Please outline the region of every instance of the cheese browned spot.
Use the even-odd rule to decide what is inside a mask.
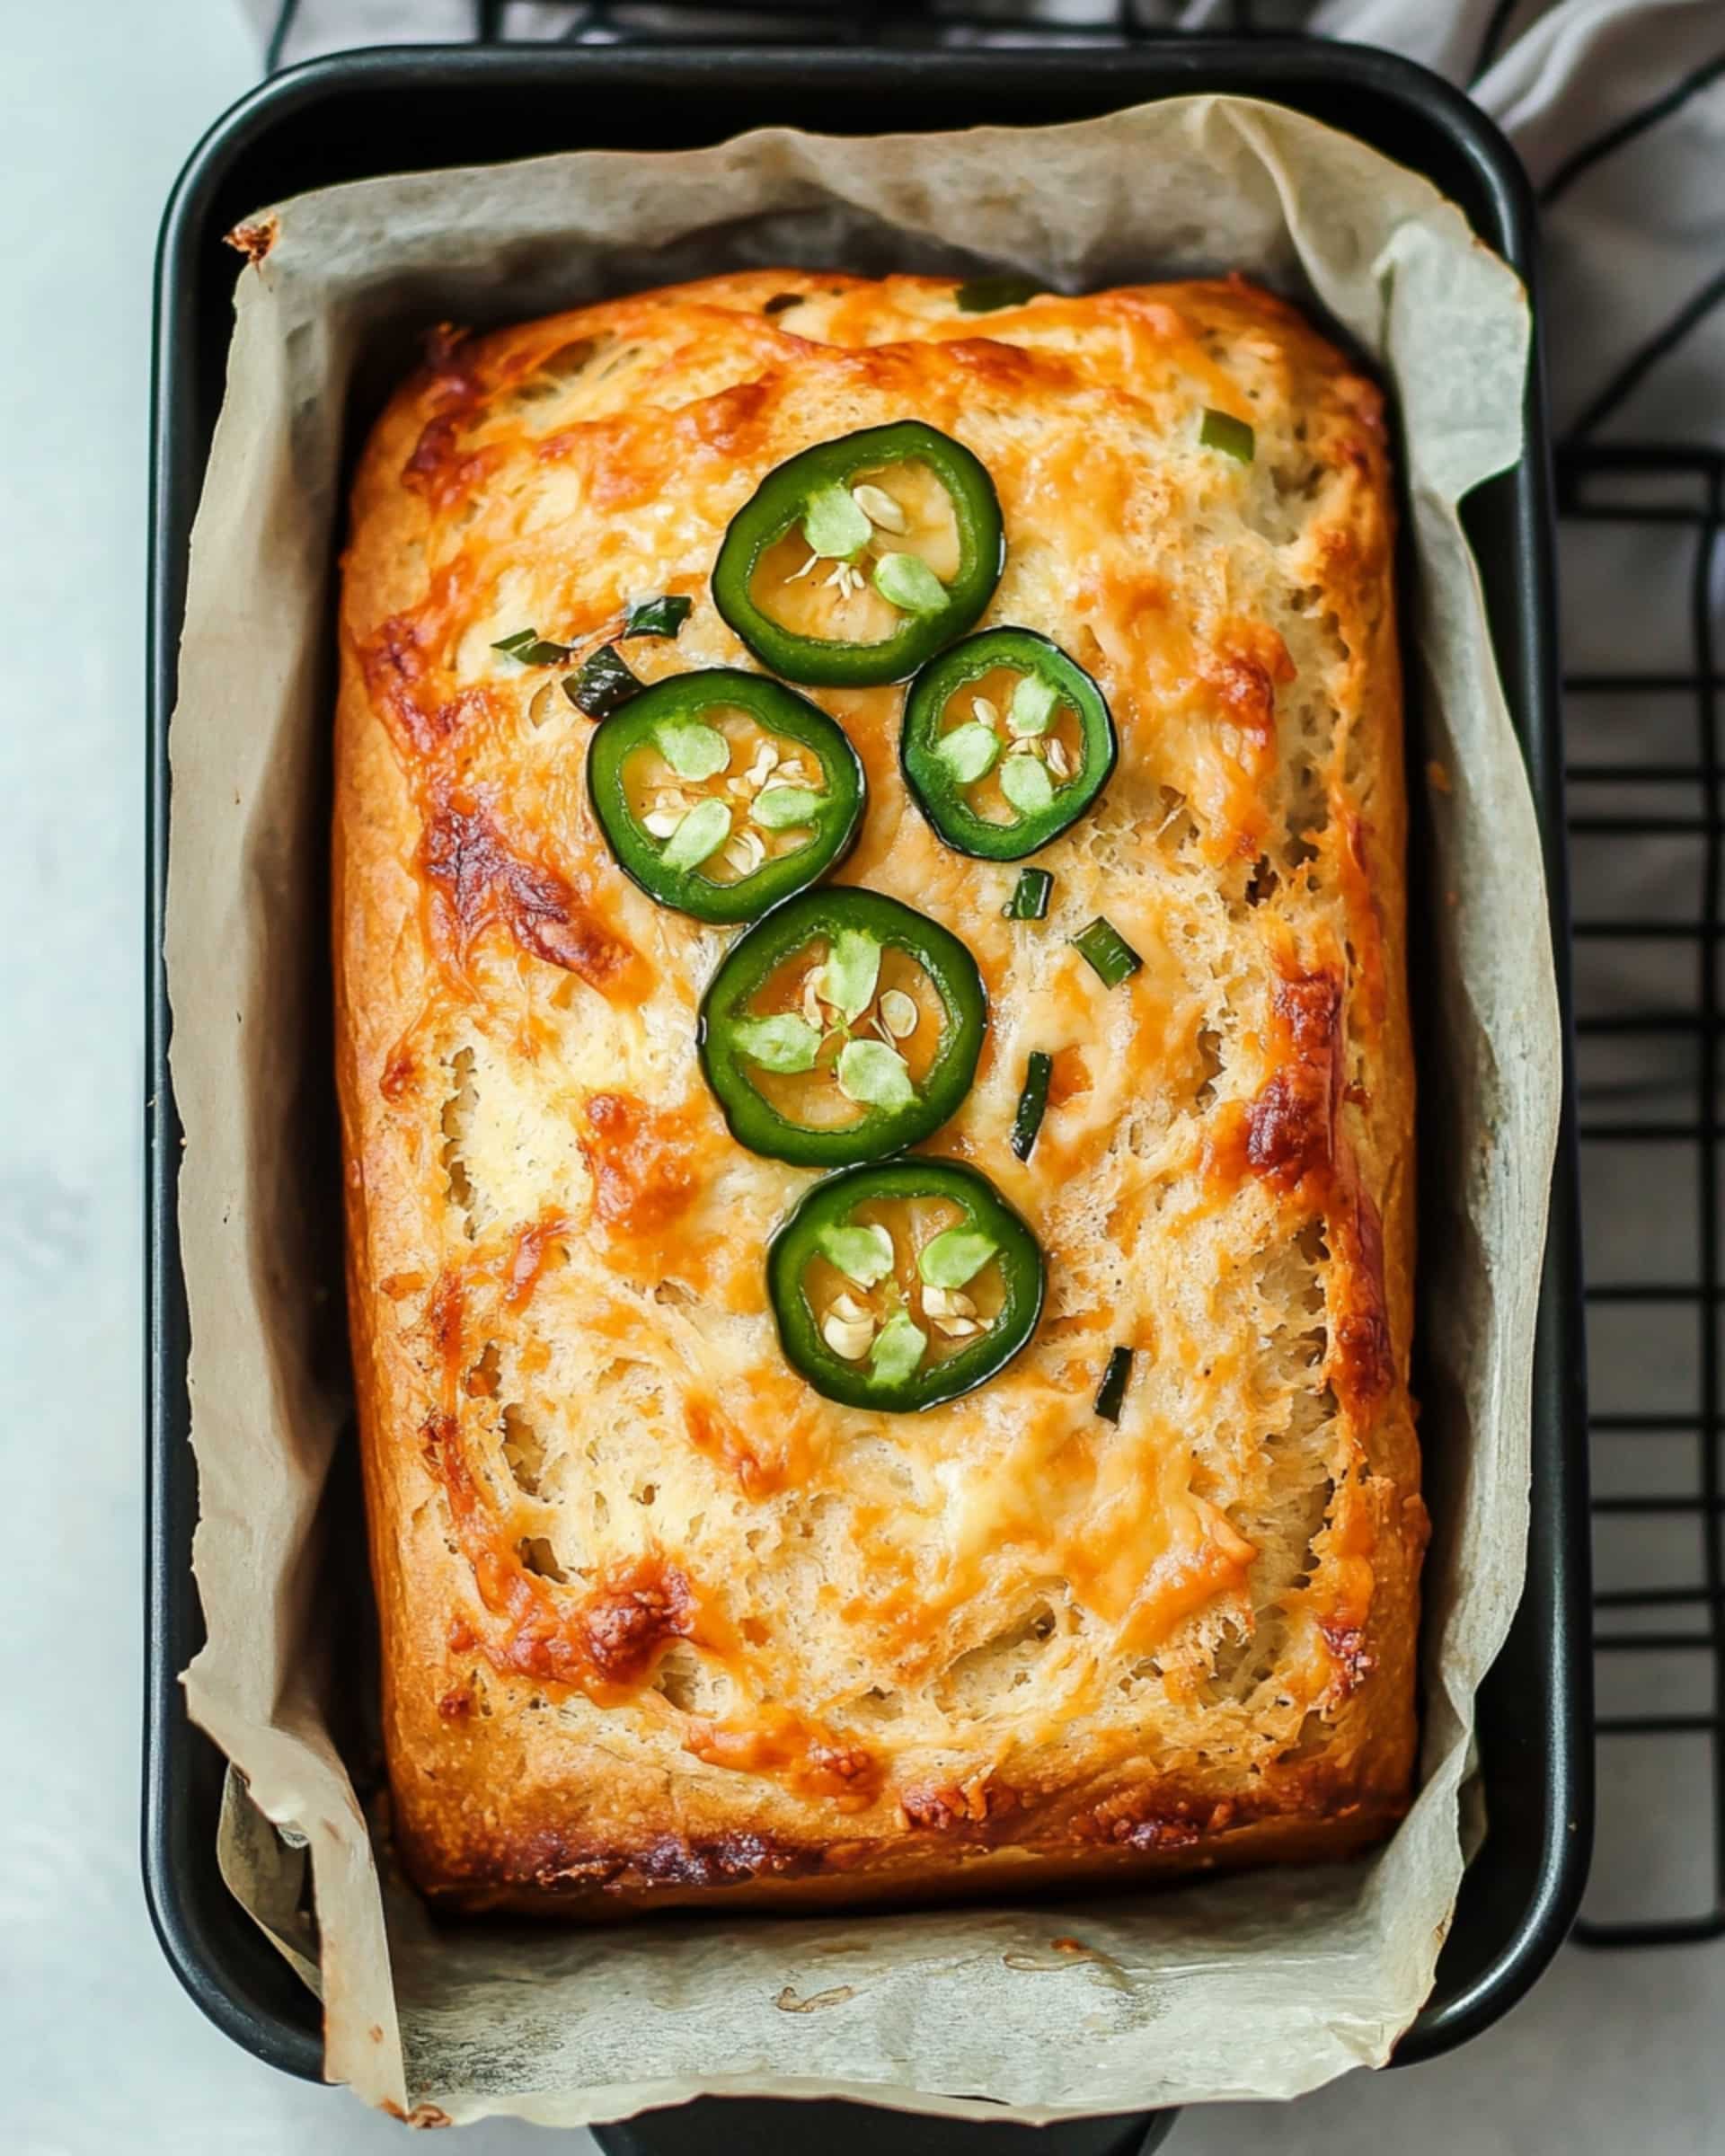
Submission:
[[[673,1640],[690,1637],[694,1630],[694,1599],[686,1578],[677,1568],[645,1558],[616,1571],[577,1605],[577,1618],[591,1664],[608,1683],[627,1686],[638,1683],[650,1671],[659,1652]]]
[[[1395,1352],[1387,1297],[1382,1219],[1377,1206],[1355,1177],[1345,1204],[1334,1214],[1335,1231],[1349,1260],[1349,1294],[1337,1312],[1332,1329],[1332,1376],[1338,1388],[1362,1414],[1393,1390],[1396,1374]]]
[[[1273,630],[1251,622],[1230,622],[1224,626],[1213,653],[1203,661],[1203,672],[1228,722],[1239,729],[1245,750],[1253,758],[1269,758],[1275,744],[1277,692],[1296,678],[1296,670],[1279,635]]]
[[[505,1305],[512,1311],[519,1311],[528,1303],[542,1276],[554,1261],[561,1239],[568,1237],[572,1225],[563,1215],[551,1213],[518,1229],[509,1259]]]
[[[432,419],[427,426],[403,471],[403,484],[423,492],[436,508],[448,508],[472,494],[498,464],[497,455],[487,449],[463,455],[460,449],[460,420],[455,414],[446,413]]]
[[[1341,998],[1340,983],[1332,974],[1299,976],[1277,984],[1273,998],[1278,1034],[1287,1044],[1285,1058],[1251,1106],[1246,1155],[1251,1167],[1287,1188],[1311,1177],[1326,1177],[1334,1164],[1340,1075],[1339,1034]]]
[[[759,1710],[740,1726],[692,1718],[686,1727],[685,1748],[704,1763],[742,1772],[782,1778],[800,1794],[834,1801],[841,1814],[866,1810],[880,1796],[883,1779],[881,1764],[865,1745],[838,1740],[819,1723],[783,1709]]]
[[[420,862],[435,906],[433,939],[463,965],[483,930],[501,924],[529,954],[575,973],[601,992],[614,988],[636,969],[636,953],[628,942],[605,924],[568,879],[516,853],[484,807],[445,802],[438,808],[425,830]]]
[[[509,1542],[507,1529],[481,1493],[462,1449],[455,1417],[439,1417],[428,1432],[425,1450],[447,1497],[452,1519],[484,1609],[496,1622],[475,1642],[487,1661],[500,1673],[578,1689],[597,1702],[613,1701],[641,1688],[666,1648],[697,1633],[697,1603],[691,1583],[680,1568],[651,1551],[608,1569],[590,1590],[574,1599],[560,1598]]]
[[[452,702],[440,702],[427,694],[426,685],[432,676],[429,655],[430,624],[412,613],[385,618],[359,649],[359,660],[373,702],[409,752],[425,759],[434,755],[447,738],[461,708]]]
[[[1019,1807],[1018,1793],[984,1773],[961,1785],[949,1783],[943,1787],[904,1789],[899,1801],[907,1823],[913,1827],[941,1834],[957,1834],[971,1840],[986,1836],[992,1825],[994,1837],[997,1839],[1010,1815]]]
[[[335,897],[350,1285],[397,1830],[412,1876],[447,1906],[524,1909],[916,1896],[1352,1850],[1384,1832],[1405,1804],[1414,1749],[1413,1644],[1424,1524],[1411,1405],[1412,1082],[1403,972],[1403,812],[1390,482],[1380,393],[1287,305],[1236,280],[1126,290],[962,314],[947,281],[761,270],[620,299],[477,338],[447,332],[384,415],[358,473],[341,605]],[[755,662],[717,617],[709,577],[728,523],[774,466],[837,434],[913,417],[951,434],[986,465],[1002,502],[1009,558],[984,621],[1051,636],[1099,683],[1119,731],[1119,764],[1092,810],[1038,856],[1055,879],[1045,920],[1006,921],[1013,871],[952,853],[907,799],[898,761],[902,686],[811,692],[853,740],[869,777],[869,812],[839,879],[898,897],[964,937],[988,988],[989,1036],[969,1094],[927,1149],[977,1164],[1030,1221],[1048,1257],[1048,1303],[1023,1355],[981,1389],[925,1414],[893,1416],[826,1403],[783,1360],[763,1286],[764,1244],[810,1180],[732,1141],[694,1056],[699,1003],[730,936],[656,906],[613,861],[589,810],[583,770],[593,726],[559,686],[650,593],[694,597],[677,638],[628,640],[640,679]],[[1047,1119],[1028,1162],[1008,1142],[1031,1055],[1052,1056]],[[1142,960],[1110,989],[1071,941],[1100,915]],[[1250,464],[1201,443],[1205,410],[1252,415]],[[1118,1423],[1092,1404],[1115,1348],[1134,1353]],[[496,648],[528,632],[571,658],[542,666]]]
[[[428,344],[427,363],[421,378],[422,393],[430,412],[402,471],[402,484],[424,495],[435,509],[447,509],[458,504],[496,464],[496,454],[489,448],[464,454],[462,440],[484,393],[482,380],[467,365],[472,345],[462,331],[446,323],[433,331]]]
[[[1070,1046],[1057,1050],[1052,1057],[1047,1105],[1051,1111],[1092,1090],[1091,1074],[1083,1048]]]
[[[694,1197],[695,1180],[687,1144],[676,1121],[627,1094],[606,1091],[594,1094],[585,1108],[587,1132],[579,1140],[594,1179],[594,1211],[597,1221],[615,1234],[628,1237],[649,1235],[662,1230],[687,1210]]]
[[[771,1496],[809,1471],[808,1447],[797,1418],[789,1421],[763,1413],[757,1401],[749,1430],[716,1401],[695,1393],[685,1398],[684,1415],[689,1441],[699,1452],[720,1463],[732,1475],[746,1496],[756,1501]]]

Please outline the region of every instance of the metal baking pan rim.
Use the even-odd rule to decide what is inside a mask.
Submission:
[[[1515,155],[1491,122],[1451,85],[1409,62],[1368,48],[1287,39],[1189,39],[1126,49],[610,48],[389,48],[314,60],[261,84],[211,126],[189,158],[164,213],[157,257],[151,477],[148,975],[146,1256],[147,1436],[144,1874],[152,1919],[170,1964],[201,2010],[256,2056],[310,2079],[321,2071],[316,2006],[236,1906],[209,1863],[201,1901],[177,1860],[190,1752],[208,1742],[186,1722],[177,1674],[198,1637],[198,1614],[183,1559],[196,1494],[185,1431],[175,1195],[179,1133],[166,1065],[169,1022],[161,959],[167,838],[166,720],[172,703],[186,540],[204,455],[185,399],[186,343],[199,293],[195,259],[223,180],[268,131],[337,95],[548,84],[550,70],[574,75],[781,76],[801,95],[870,71],[911,84],[1018,79],[1031,92],[1050,78],[1101,93],[1101,109],[1216,87],[1300,107],[1300,89],[1367,95],[1420,115],[1462,153],[1486,199],[1492,240],[1532,285],[1536,279],[1532,198]],[[1582,1893],[1591,1831],[1585,1489],[1573,1117],[1566,1106],[1542,1295],[1535,1409],[1535,1485],[1528,1579],[1517,1624],[1536,1623],[1550,1661],[1544,1723],[1523,1772],[1543,1784],[1545,1822],[1532,1893],[1500,1947],[1446,1993],[1442,1981],[1396,2052],[1398,2065],[1438,2054],[1477,2033],[1526,1993],[1565,1935]],[[1517,541],[1508,622],[1493,617],[1512,704],[1518,707],[1544,835],[1563,1007],[1569,1009],[1561,782],[1554,686],[1552,509],[1543,386],[1537,366],[1528,391],[1528,454],[1510,475]],[[412,158],[382,155],[373,170],[404,170]]]

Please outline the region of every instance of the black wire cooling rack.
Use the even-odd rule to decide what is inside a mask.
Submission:
[[[1721,1245],[1721,938],[1725,909],[1720,658],[1713,627],[1715,578],[1725,521],[1725,453],[1685,443],[1599,444],[1594,435],[1663,356],[1725,296],[1721,276],[1622,371],[1558,449],[1558,502],[1566,538],[1590,526],[1661,535],[1685,554],[1689,663],[1669,671],[1566,671],[1568,738],[1597,732],[1589,719],[1604,704],[1644,714],[1649,755],[1569,761],[1571,847],[1599,842],[1676,851],[1691,879],[1688,907],[1674,915],[1664,904],[1590,914],[1581,878],[1577,912],[1578,1043],[1584,1172],[1641,1157],[1689,1194],[1694,1210],[1668,1240],[1683,1259],[1655,1277],[1623,1277],[1601,1251],[1588,1297],[1596,1348],[1632,1374],[1632,1393],[1597,1385],[1590,1430],[1595,1477],[1597,1738],[1602,1807],[1650,1794],[1656,1807],[1683,1796],[1713,1823],[1711,1847],[1689,1852],[1679,1909],[1582,1919],[1575,1936],[1592,1946],[1668,1944],[1716,1938],[1725,1932],[1725,1584],[1721,1572],[1721,1327],[1725,1322]],[[1641,996],[1609,985],[1634,970],[1649,984]],[[1639,1822],[1645,1848],[1658,1847],[1657,1816]],[[1607,991],[1589,997],[1590,976]]]
[[[1714,620],[1725,514],[1725,451],[1687,441],[1602,442],[1601,434],[1629,399],[1725,297],[1723,270],[1650,336],[1595,397],[1556,450],[1561,554],[1606,531],[1630,543],[1656,536],[1686,589],[1688,661],[1671,670],[1565,669],[1569,740],[1618,742],[1626,754],[1573,755],[1567,767],[1577,899],[1578,1049],[1584,1175],[1607,1159],[1672,1165],[1694,1217],[1670,1241],[1682,1256],[1663,1277],[1614,1278],[1607,1256],[1588,1292],[1591,1328],[1629,1392],[1595,1383],[1590,1433],[1595,1486],[1596,1653],[1599,1786],[1608,1833],[1614,1791],[1632,1812],[1616,1861],[1596,1873],[1613,1884],[1612,1913],[1582,1916],[1574,1936],[1590,1946],[1668,1945],[1725,1937],[1725,1337],[1721,1170],[1725,1105],[1720,949],[1725,935],[1725,747],[1721,739],[1722,680]],[[624,0],[520,9],[507,0],[471,0],[474,42],[528,36],[589,45],[663,41],[1126,42],[1181,34],[1172,6],[1154,0],[830,0],[801,5],[737,0],[677,5]],[[1687,903],[1674,912],[1668,883],[1605,914],[1590,914],[1583,852],[1597,844],[1683,848],[1690,872]],[[1540,191],[1547,210],[1585,173],[1661,122],[1725,71],[1725,53],[1659,93],[1567,158]],[[1669,1874],[1644,1888],[1627,1850],[1657,1842],[1660,1826],[1647,1808],[1676,1795],[1686,1834],[1698,1816],[1712,1823],[1708,1847],[1685,1850],[1675,1891]],[[1298,31],[1309,0],[1218,0],[1202,28],[1243,34]],[[1482,38],[1475,75],[1491,63],[1508,33],[1520,0],[1497,0]],[[281,64],[300,0],[282,0],[268,48],[270,68]]]

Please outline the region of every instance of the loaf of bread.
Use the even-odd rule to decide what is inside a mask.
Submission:
[[[356,482],[341,589],[332,915],[350,1303],[396,1842],[413,1880],[440,1906],[596,1915],[683,1903],[734,1907],[947,1896],[1357,1851],[1387,1831],[1409,1801],[1423,1509],[1410,1398],[1414,1090],[1404,979],[1404,797],[1390,479],[1380,394],[1289,305],[1236,278],[1065,296],[799,271],[732,273],[475,337],[446,331],[375,427]],[[713,568],[729,526],[774,469],[816,444],[909,420],[939,430],[978,459],[999,500],[1005,566],[975,626],[1039,631],[1085,670],[1112,711],[1119,761],[1093,804],[1029,862],[1053,877],[1043,917],[1008,917],[1022,864],[957,851],[909,795],[899,755],[905,683],[798,688],[845,729],[867,780],[859,834],[827,877],[906,902],[968,946],[987,994],[986,1037],[962,1103],[913,1153],[978,1169],[1031,1230],[1046,1263],[1046,1297],[1028,1343],[986,1383],[917,1413],[834,1400],[788,1359],[768,1299],[767,1241],[818,1176],[734,1137],[696,1053],[701,997],[741,932],[659,903],[621,866],[595,816],[582,668],[605,651],[647,685],[705,667],[769,671],[715,605]],[[1101,916],[1139,963],[1111,983],[1073,940]],[[1032,1056],[1045,1056],[1046,1108],[1026,1158],[1011,1143]]]

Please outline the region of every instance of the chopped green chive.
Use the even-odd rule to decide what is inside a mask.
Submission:
[[[576,708],[595,720],[603,718],[639,692],[643,685],[612,645],[606,645],[595,651],[574,675],[564,677],[562,685],[565,695]]]
[[[1040,1050],[1031,1052],[1028,1059],[1026,1078],[1019,1098],[1011,1135],[1011,1150],[1021,1162],[1029,1160],[1047,1110],[1052,1068],[1052,1056]]]
[[[954,292],[955,304],[961,313],[984,313],[1022,305],[1048,289],[1039,279],[1022,273],[999,273],[976,278],[960,285]]]
[[[927,1347],[926,1338],[904,1309],[895,1311],[874,1341],[869,1361],[871,1381],[883,1385],[900,1385],[909,1379],[921,1363]]]
[[[999,1244],[993,1237],[974,1229],[953,1227],[933,1237],[918,1254],[918,1272],[925,1285],[946,1290],[961,1289],[998,1252]]]
[[[1099,1417],[1116,1424],[1119,1421],[1133,1361],[1133,1351],[1123,1347],[1116,1347],[1110,1355],[1101,1383],[1095,1398],[1094,1410]]]
[[[961,786],[980,780],[991,771],[1001,755],[1001,742],[993,730],[979,721],[966,721],[942,737],[934,752]]]
[[[730,745],[721,732],[697,720],[667,719],[655,729],[653,738],[663,756],[679,776],[694,781],[705,780],[726,769],[730,761]]]
[[[797,1014],[786,1013],[739,1021],[733,1028],[733,1038],[742,1054],[765,1069],[785,1075],[804,1073],[815,1068],[822,1039],[820,1031]]]
[[[1215,408],[1205,408],[1200,424],[1199,439],[1201,446],[1217,450],[1243,463],[1250,464],[1254,460],[1255,435],[1252,425]]]
[[[766,789],[756,797],[751,810],[752,818],[765,829],[778,831],[812,824],[827,797],[801,787],[778,786]]]
[[[730,835],[731,815],[727,804],[711,797],[699,802],[683,819],[665,844],[659,857],[666,869],[679,870],[692,870],[706,861],[725,844]]]
[[[877,591],[892,605],[915,615],[932,615],[941,613],[950,603],[946,588],[922,557],[906,552],[889,552],[877,558],[871,578]]]
[[[845,488],[832,484],[811,496],[806,504],[802,523],[803,535],[809,546],[817,556],[847,561],[865,545],[871,535],[871,521]]]
[[[834,1224],[821,1229],[817,1237],[818,1247],[837,1270],[856,1285],[866,1286],[876,1285],[895,1268],[895,1250],[891,1234],[880,1224],[862,1225]]]
[[[879,942],[863,930],[841,929],[833,940],[815,987],[818,998],[838,1010],[845,1024],[854,1023],[873,997],[880,970],[881,950]]]
[[[1046,731],[1059,700],[1057,690],[1053,684],[1039,675],[1026,675],[1021,678],[1014,688],[1007,716],[1008,729],[1016,738],[1039,737]]]
[[[841,1094],[857,1104],[891,1111],[908,1108],[917,1097],[903,1056],[881,1041],[862,1038],[849,1040],[840,1051],[835,1073]]]
[[[1045,765],[1031,753],[1009,755],[1002,770],[1000,782],[1004,798],[1022,817],[1042,815],[1053,807],[1055,789]]]
[[[1013,920],[1040,920],[1047,916],[1054,878],[1050,872],[1041,869],[1028,869],[1021,871],[1009,901],[1003,910],[1004,917]]]
[[[515,659],[523,665],[538,666],[563,663],[571,657],[572,647],[540,639],[535,629],[528,628],[492,643],[491,649]]]
[[[646,637],[676,638],[693,610],[694,601],[686,596],[667,595],[641,601],[630,608],[621,633],[626,637]]]
[[[1099,915],[1071,940],[1072,943],[1107,986],[1113,988],[1139,970],[1144,961],[1106,918]]]

